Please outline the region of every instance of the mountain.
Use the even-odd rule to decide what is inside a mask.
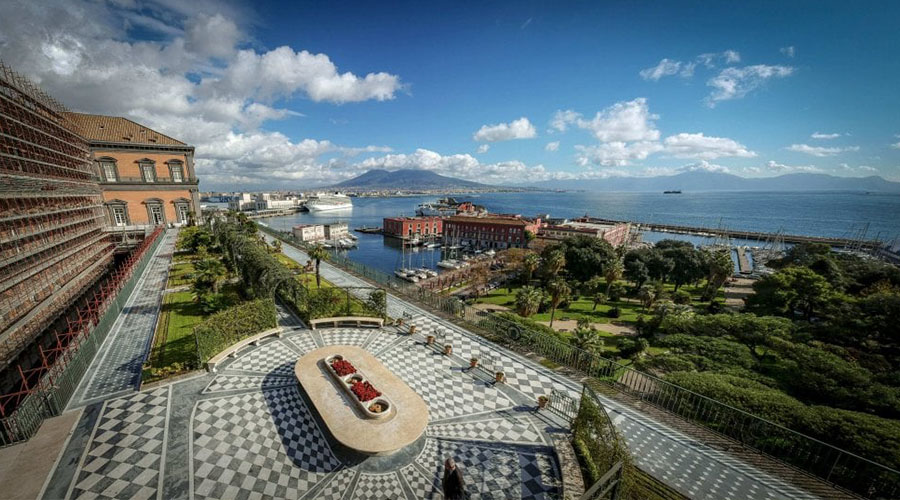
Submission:
[[[886,180],[878,176],[872,176],[859,178],[841,177],[824,174],[798,173],[762,178],[746,178],[720,172],[692,171],[669,176],[645,177],[611,177],[603,179],[553,180],[530,184],[534,187],[546,189],[558,189],[615,192],[628,191],[640,191],[661,192],[667,190],[698,191],[863,191],[900,193],[900,183]]]
[[[483,189],[493,187],[488,185],[440,175],[425,170],[409,169],[393,171],[375,169],[331,187],[337,188],[372,189],[370,190],[386,189],[422,190],[427,189],[464,189],[468,188]]]

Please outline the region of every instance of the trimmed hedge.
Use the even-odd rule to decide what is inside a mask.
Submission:
[[[199,359],[204,363],[229,346],[243,339],[277,326],[277,315],[274,300],[270,298],[256,300],[238,305],[210,316],[207,320],[195,327],[193,331],[196,340]]]

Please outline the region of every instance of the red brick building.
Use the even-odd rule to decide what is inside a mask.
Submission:
[[[383,233],[387,236],[406,239],[412,236],[417,235],[424,237],[435,235],[442,236],[444,222],[442,218],[437,216],[420,216],[416,217],[392,217],[383,219]]]
[[[540,238],[550,240],[561,240],[579,235],[599,238],[603,239],[615,247],[627,243],[630,235],[630,224],[613,224],[581,223],[576,221],[565,225],[545,225],[540,228],[538,235]]]
[[[522,248],[527,247],[528,241],[525,235],[526,231],[536,234],[540,225],[540,218],[534,221],[513,217],[488,216],[486,217],[456,216],[444,220],[444,245],[460,245],[478,249],[491,249]]]

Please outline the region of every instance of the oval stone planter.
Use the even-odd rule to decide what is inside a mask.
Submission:
[[[332,361],[345,359],[342,355],[337,354],[325,357],[324,362],[328,371],[331,375],[345,391],[358,409],[368,418],[377,419],[382,419],[390,415],[393,408],[393,404],[388,397],[383,394],[370,400],[364,402],[359,400],[357,396],[351,390],[352,385],[351,381],[356,380],[356,383],[362,383],[368,380],[364,374],[356,367],[356,372],[341,377],[334,369],[331,365]],[[378,403],[383,409],[379,412],[373,412],[369,408]]]

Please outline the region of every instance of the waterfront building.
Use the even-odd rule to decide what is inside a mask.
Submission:
[[[349,237],[349,228],[347,223],[339,222],[324,225],[324,238],[327,240],[336,240]]]
[[[444,221],[442,217],[436,216],[419,216],[415,217],[391,217],[383,219],[383,231],[384,235],[403,239],[412,237],[416,235],[425,236],[430,236],[434,235],[439,236],[443,234]]]
[[[546,224],[540,227],[538,231],[537,236],[542,239],[553,240],[561,240],[575,236],[586,236],[600,238],[608,242],[613,246],[618,246],[628,242],[630,231],[630,224],[606,224],[579,222],[569,222],[560,225],[550,224]]]
[[[89,142],[92,160],[97,171],[110,225],[116,227],[145,227],[171,224],[178,225],[186,224],[200,215],[198,184],[194,171],[194,147],[125,118],[81,113],[66,113],[67,118],[75,125],[77,132]]]
[[[323,225],[319,224],[303,224],[292,227],[292,232],[294,237],[303,242],[315,242],[325,240],[325,229]]]
[[[237,211],[254,210],[256,206],[256,202],[250,193],[240,193],[229,201],[229,210]]]
[[[444,245],[457,245],[477,249],[490,249],[523,248],[527,247],[526,231],[536,234],[540,225],[540,219],[530,220],[519,217],[507,217],[491,215],[485,217],[463,216],[456,216],[448,218],[444,221]]]
[[[115,246],[104,232],[105,209],[103,195],[96,179],[88,143],[76,133],[66,109],[51,97],[0,63],[0,170],[0,369],[5,370],[57,318],[108,270],[113,260]]]

